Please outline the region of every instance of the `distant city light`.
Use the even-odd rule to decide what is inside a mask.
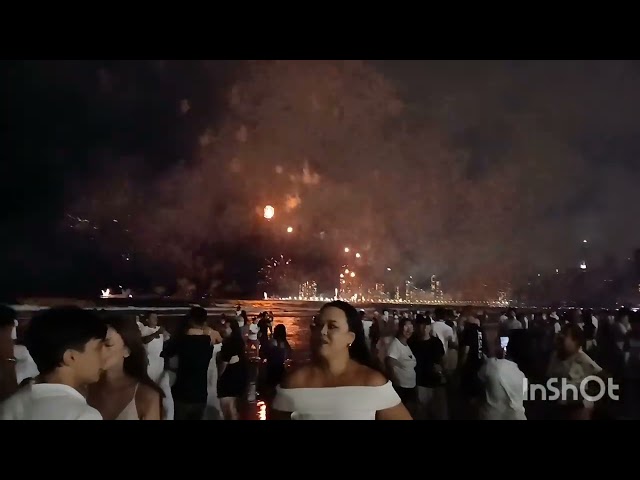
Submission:
[[[293,231],[293,227],[289,226],[287,229],[287,233],[292,233]]]
[[[272,219],[273,218],[275,214],[275,210],[273,206],[269,205],[268,205],[264,207],[264,218],[268,220]]]
[[[351,250],[347,247],[345,247],[344,250],[345,253],[349,253],[350,251]]]

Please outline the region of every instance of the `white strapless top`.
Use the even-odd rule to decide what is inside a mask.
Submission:
[[[393,407],[402,402],[389,381],[384,385],[375,387],[361,386],[353,386],[322,388],[305,388],[285,389],[277,387],[273,408],[283,412],[292,412],[291,420],[374,420],[377,411]]]

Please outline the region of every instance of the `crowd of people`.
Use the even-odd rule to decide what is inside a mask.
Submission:
[[[270,311],[251,318],[238,306],[234,314],[212,319],[204,308],[194,306],[169,334],[154,311],[138,317],[99,312],[73,307],[52,308],[34,316],[18,335],[16,313],[8,307],[0,307],[0,331],[11,330],[12,354],[4,357],[2,374],[5,386],[9,365],[16,388],[4,388],[4,400],[0,405],[0,419],[49,419],[166,420],[241,419],[247,402],[256,399],[256,393],[267,406],[269,419],[437,419],[525,420],[535,418],[581,419],[602,418],[639,418],[640,372],[640,326],[638,313],[623,309],[616,311],[547,310],[520,315],[514,308],[498,316],[466,307],[461,313],[441,308],[430,311],[375,311],[370,315],[341,300],[324,304],[311,324],[310,362],[288,369],[292,355],[284,324],[276,324]],[[531,385],[548,385],[553,379],[578,387],[592,376],[620,386],[619,399],[606,396],[594,401],[588,390],[576,388],[572,398],[531,398]]]
[[[251,362],[258,363],[260,387],[266,398],[280,381],[291,352],[284,325],[273,326],[273,316],[266,311],[250,320],[245,312],[238,308],[236,314],[215,319],[209,318],[204,308],[194,306],[170,334],[158,321],[158,315],[153,312],[137,317],[96,312],[75,307],[52,308],[33,316],[22,335],[18,335],[16,312],[4,305],[0,309],[0,331],[11,331],[12,354],[3,355],[3,369],[0,373],[6,398],[0,405],[0,419],[32,419],[185,420],[218,419],[236,420],[240,418],[239,406],[251,381]],[[12,379],[15,388],[7,387]]]
[[[370,349],[377,366],[392,382],[399,396],[415,418],[428,419],[500,419],[523,420],[531,418],[586,419],[593,418],[639,418],[638,397],[640,390],[640,314],[627,309],[596,312],[578,309],[561,311],[552,309],[520,315],[515,309],[493,316],[467,307],[462,313],[440,308],[424,312],[374,312],[370,320],[361,312],[368,332]],[[603,384],[608,389],[597,402],[590,400],[599,394],[593,391]],[[550,387],[557,387],[568,386],[555,398]],[[532,384],[541,387],[533,391]]]

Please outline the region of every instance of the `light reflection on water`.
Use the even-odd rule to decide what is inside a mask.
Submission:
[[[309,357],[310,339],[310,330],[312,315],[298,316],[279,316],[274,313],[275,317],[274,322],[274,327],[279,324],[284,324],[287,332],[287,339],[293,351],[293,359],[294,363],[307,361]]]

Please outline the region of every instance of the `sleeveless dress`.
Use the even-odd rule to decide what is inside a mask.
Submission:
[[[284,389],[278,386],[273,405],[274,409],[284,412],[292,412],[291,420],[375,420],[376,412],[382,410],[396,406],[402,402],[389,380],[385,385],[376,387],[362,386],[351,386],[324,388],[306,388]]]
[[[120,413],[115,420],[140,420],[137,410],[135,400],[139,384],[136,384],[134,391],[133,396],[131,400]]]

